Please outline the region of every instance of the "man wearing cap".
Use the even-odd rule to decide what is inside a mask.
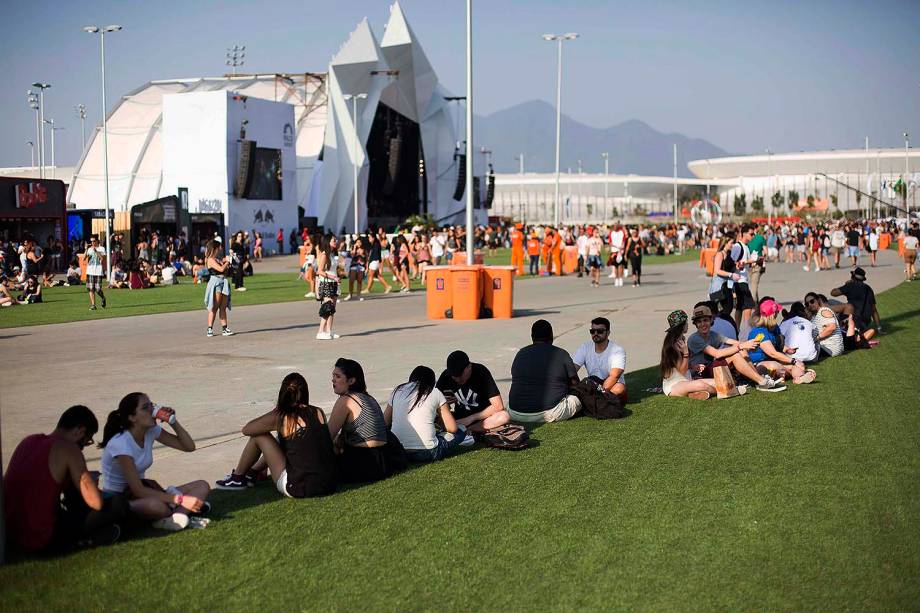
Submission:
[[[738,240],[732,248],[730,254],[731,259],[735,262],[735,267],[738,278],[734,283],[735,301],[735,321],[737,326],[741,327],[742,323],[748,322],[756,304],[749,286],[749,276],[750,264],[757,262],[751,255],[748,245],[755,235],[755,229],[752,225],[746,224],[742,228]]]
[[[105,250],[99,244],[98,237],[94,234],[91,238],[91,246],[87,248],[85,254],[87,278],[86,287],[89,294],[91,304],[90,308],[91,312],[96,310],[96,295],[100,296],[102,308],[106,308],[106,299],[102,291],[104,276],[104,265],[106,257]]]
[[[689,354],[689,367],[692,375],[707,378],[713,378],[712,365],[715,360],[723,360],[732,366],[736,372],[754,382],[759,391],[770,392],[784,391],[785,387],[782,383],[762,374],[756,369],[748,358],[747,351],[757,349],[760,343],[756,340],[738,341],[721,335],[712,329],[713,317],[712,310],[705,304],[698,304],[693,311],[692,322],[698,330],[687,338],[687,346]]]
[[[444,395],[458,424],[473,432],[482,432],[508,424],[510,417],[504,406],[500,392],[489,369],[480,363],[472,363],[465,352],[458,350],[449,354],[445,368],[435,385]]]
[[[533,323],[531,332],[532,344],[521,349],[514,358],[511,370],[512,383],[509,398],[509,413],[513,421],[521,423],[539,423],[560,421],[574,417],[582,408],[580,400],[569,392],[569,387],[577,383],[577,370],[570,356],[564,349],[553,346],[553,332],[550,322],[541,319]]]
[[[782,341],[778,325],[778,316],[782,311],[782,307],[772,299],[766,298],[760,303],[758,325],[750,331],[748,339],[758,341],[759,345],[748,353],[750,360],[761,370],[769,371],[773,377],[782,380],[787,377],[791,378],[794,383],[799,384],[813,383],[817,375],[814,370],[806,370],[803,363],[796,358],[783,351]]]
[[[845,296],[853,308],[853,316],[857,327],[862,333],[863,338],[869,340],[876,334],[875,330],[870,329],[870,320],[874,321],[877,332],[881,333],[882,329],[874,292],[870,286],[865,283],[867,273],[860,267],[856,267],[851,273],[851,279],[841,286],[831,290],[831,295],[835,297]]]
[[[583,343],[576,351],[573,361],[577,369],[585,367],[587,375],[606,390],[618,396],[623,406],[628,402],[627,389],[625,383],[626,353],[624,349],[609,338],[610,330],[610,321],[602,316],[591,320],[589,330],[591,339]]]

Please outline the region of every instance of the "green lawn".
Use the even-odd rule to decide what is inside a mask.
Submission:
[[[445,461],[321,500],[284,501],[268,483],[244,493],[214,493],[214,521],[207,530],[138,538],[110,547],[53,559],[17,561],[0,570],[0,599],[4,610],[207,610],[511,610],[610,609],[633,610],[916,610],[920,597],[920,415],[917,399],[916,348],[920,342],[920,284],[903,284],[879,296],[887,333],[879,347],[819,363],[817,383],[776,394],[751,393],[743,398],[702,403],[644,393],[657,380],[653,368],[627,375],[634,414],[625,420],[602,422],[585,419],[541,427],[533,433],[538,446],[518,453],[476,449]]]
[[[0,329],[5,328],[88,320],[204,309],[203,298],[205,286],[192,284],[191,278],[182,278],[179,285],[155,287],[145,290],[109,290],[105,292],[108,300],[107,309],[89,310],[89,301],[85,287],[60,287],[43,289],[43,304],[17,306],[0,309]],[[242,306],[303,300],[308,288],[305,282],[299,278],[295,270],[288,273],[258,273],[245,279],[246,293],[233,292],[232,306]],[[698,259],[698,251],[679,255],[646,257],[644,263],[669,263]],[[506,265],[510,263],[510,250],[500,249],[492,256],[485,256],[486,265]],[[410,286],[415,290],[422,289],[422,284],[413,280]],[[376,282],[372,293],[382,293],[383,287]],[[342,281],[341,291],[347,294],[347,280]],[[390,274],[386,279],[392,284]],[[522,279],[532,277],[525,274]]]

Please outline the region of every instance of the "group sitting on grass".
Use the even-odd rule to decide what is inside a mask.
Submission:
[[[764,296],[757,302],[750,320],[742,323],[748,331],[745,340],[739,340],[729,312],[713,301],[697,302],[691,319],[683,310],[675,310],[668,315],[668,326],[661,352],[660,370],[663,393],[668,396],[705,400],[718,393],[714,372],[717,367],[724,367],[723,376],[733,383],[736,377],[749,381],[761,392],[778,392],[786,389],[785,380],[798,384],[812,383],[816,377],[815,371],[805,366],[822,358],[840,356],[844,351],[873,347],[878,341],[871,340],[882,329],[873,290],[865,283],[866,275],[862,267],[852,269],[850,280],[830,292],[832,296],[845,296],[848,302],[831,304],[823,294],[808,291],[803,302],[793,302],[787,310],[771,296]],[[688,320],[698,329],[687,338]],[[743,385],[737,388],[742,395],[748,389]]]

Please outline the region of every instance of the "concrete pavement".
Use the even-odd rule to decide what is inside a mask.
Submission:
[[[0,376],[0,417],[4,467],[18,441],[29,433],[52,430],[60,411],[73,404],[88,404],[100,420],[99,440],[106,416],[129,391],[144,391],[156,402],[174,407],[180,419],[198,443],[198,450],[189,455],[158,447],[150,476],[164,483],[180,483],[197,478],[218,479],[234,465],[243,442],[238,430],[247,420],[272,408],[281,379],[290,371],[300,371],[309,381],[312,403],[330,410],[335,399],[329,379],[335,359],[341,356],[357,359],[365,368],[370,393],[383,403],[395,385],[405,381],[414,366],[427,363],[439,373],[450,350],[462,349],[491,369],[504,395],[510,389],[510,365],[516,350],[528,343],[531,322],[542,317],[553,323],[558,345],[572,352],[587,339],[588,320],[602,314],[613,321],[612,337],[628,351],[628,371],[657,364],[667,313],[678,307],[690,311],[694,302],[705,298],[709,279],[696,263],[646,265],[642,288],[614,287],[606,275],[597,289],[575,276],[524,280],[515,285],[515,318],[511,320],[427,321],[424,293],[392,294],[339,304],[334,330],[343,336],[335,341],[315,341],[318,303],[311,301],[242,307],[232,310],[230,320],[236,336],[205,338],[205,310],[0,330],[5,365]],[[761,282],[761,295],[773,295],[782,303],[801,299],[807,290],[826,292],[849,279],[848,269],[806,274],[799,265],[771,264]],[[874,270],[861,261],[876,292],[884,291],[903,280],[902,266],[895,252],[884,252]],[[273,258],[271,269],[296,269],[296,258]],[[101,450],[86,449],[92,467],[97,466]]]

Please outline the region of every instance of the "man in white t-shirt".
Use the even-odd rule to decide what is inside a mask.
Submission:
[[[584,366],[588,376],[594,379],[607,390],[619,397],[624,406],[628,399],[624,373],[626,366],[626,353],[623,348],[609,339],[610,321],[602,316],[591,320],[589,331],[592,339],[584,343],[578,348],[573,358],[577,370]]]
[[[839,269],[841,255],[846,245],[846,234],[841,225],[837,224],[831,234],[831,246],[835,261],[835,267]]]
[[[442,232],[434,232],[430,242],[431,248],[431,255],[434,261],[434,265],[440,265],[445,252],[446,239]]]
[[[106,254],[104,249],[99,245],[99,241],[97,235],[91,236],[91,245],[86,250],[84,257],[86,264],[87,281],[86,285],[89,295],[91,304],[90,308],[91,312],[96,310],[96,293],[101,298],[101,307],[106,308],[106,299],[103,293],[104,271],[104,267]]]
[[[804,306],[801,302],[796,302],[791,305],[786,317],[780,325],[780,331],[784,340],[784,348],[796,350],[791,354],[797,361],[808,362],[816,360],[819,353],[819,347],[816,339],[818,332],[811,320],[807,318],[807,313]]]
[[[581,230],[576,240],[576,243],[578,255],[578,278],[582,277],[585,271],[586,267],[588,251],[588,241],[589,239],[588,234],[589,230],[586,228]]]
[[[609,236],[611,255],[613,269],[609,277],[615,279],[615,286],[623,286],[624,270],[626,261],[625,252],[625,246],[627,237],[627,233],[625,229],[621,224],[617,223]]]

